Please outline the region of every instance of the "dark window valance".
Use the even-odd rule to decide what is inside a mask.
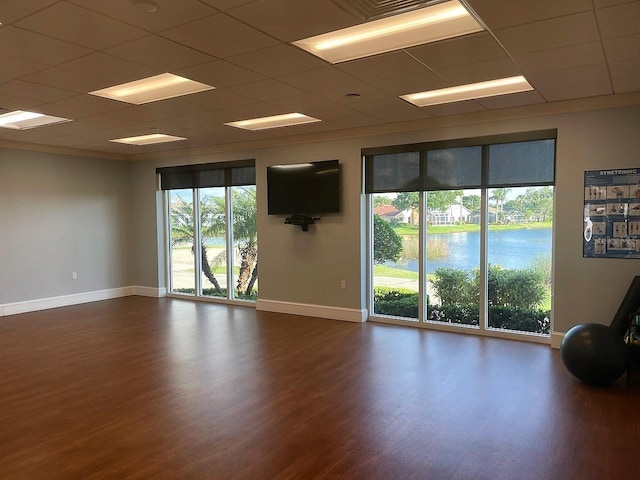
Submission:
[[[555,148],[556,130],[541,131],[463,139],[366,149],[362,151],[365,158],[365,193],[375,193],[413,191],[425,191],[536,185],[553,185],[555,180]]]
[[[160,175],[161,190],[187,189],[198,188],[255,185],[255,160],[240,160],[238,161],[222,162],[176,166],[172,167],[161,167],[156,169],[156,173]]]

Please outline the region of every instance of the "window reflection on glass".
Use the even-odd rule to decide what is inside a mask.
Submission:
[[[220,187],[199,189],[200,211],[201,224],[200,229],[201,237],[202,273],[201,282],[203,295],[226,298],[227,294],[227,267],[226,244],[226,216],[225,187]]]
[[[479,289],[481,234],[481,190],[451,190],[427,192],[426,277],[426,287],[428,303],[426,320],[433,322],[479,326],[480,305]]]
[[[232,201],[233,249],[233,277],[234,285],[233,298],[245,300],[256,300],[258,292],[258,253],[256,219],[256,191],[255,186],[239,186],[230,188]]]
[[[406,320],[418,320],[419,312],[419,192],[403,192],[402,193],[380,194],[373,195],[373,279],[374,314],[379,315],[401,317]]]
[[[551,302],[551,273],[553,187],[548,186],[540,187],[519,187],[492,189],[488,191],[488,221],[489,225],[487,250],[488,272],[487,296],[488,300],[488,328],[532,333],[549,334]]]
[[[170,218],[171,278],[171,292],[187,294],[195,294],[195,245],[194,241],[195,237],[193,190],[171,190],[169,197]]]

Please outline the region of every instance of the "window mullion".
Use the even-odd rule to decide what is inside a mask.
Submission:
[[[488,225],[488,189],[484,188],[481,191],[480,241],[480,248],[479,295],[479,325],[480,331],[486,330],[488,314],[488,267],[487,263]]]
[[[234,299],[235,293],[233,282],[234,261],[233,224],[232,189],[229,187],[225,187],[225,222],[226,226],[225,230],[227,251],[226,255],[227,259],[227,269],[226,273],[227,277],[227,299]]]
[[[194,240],[195,273],[194,271],[195,279],[195,296],[202,296],[202,249],[201,226],[200,201],[200,189],[193,189],[193,196],[194,200],[193,204]]]
[[[427,194],[424,190],[419,193],[419,235],[418,239],[419,243],[419,280],[418,284],[419,294],[419,321],[425,322],[428,318],[428,302],[429,300],[427,284],[428,280],[427,275],[427,217],[426,213],[427,209]]]

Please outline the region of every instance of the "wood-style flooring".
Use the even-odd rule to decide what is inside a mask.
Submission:
[[[624,378],[607,388],[588,387],[573,378],[562,366],[558,351],[543,345],[371,323],[359,324],[261,312],[248,308],[178,300],[131,297],[0,318],[0,479],[390,479],[471,479],[475,480],[558,479],[640,479],[640,379],[627,384]]]

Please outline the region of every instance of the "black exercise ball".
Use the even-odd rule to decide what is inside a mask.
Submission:
[[[592,323],[586,323],[572,327],[566,334],[561,344],[561,356],[564,364],[570,373],[585,383],[597,386],[605,386],[616,380],[626,371],[628,364],[628,347],[621,336],[613,329],[605,325]]]

